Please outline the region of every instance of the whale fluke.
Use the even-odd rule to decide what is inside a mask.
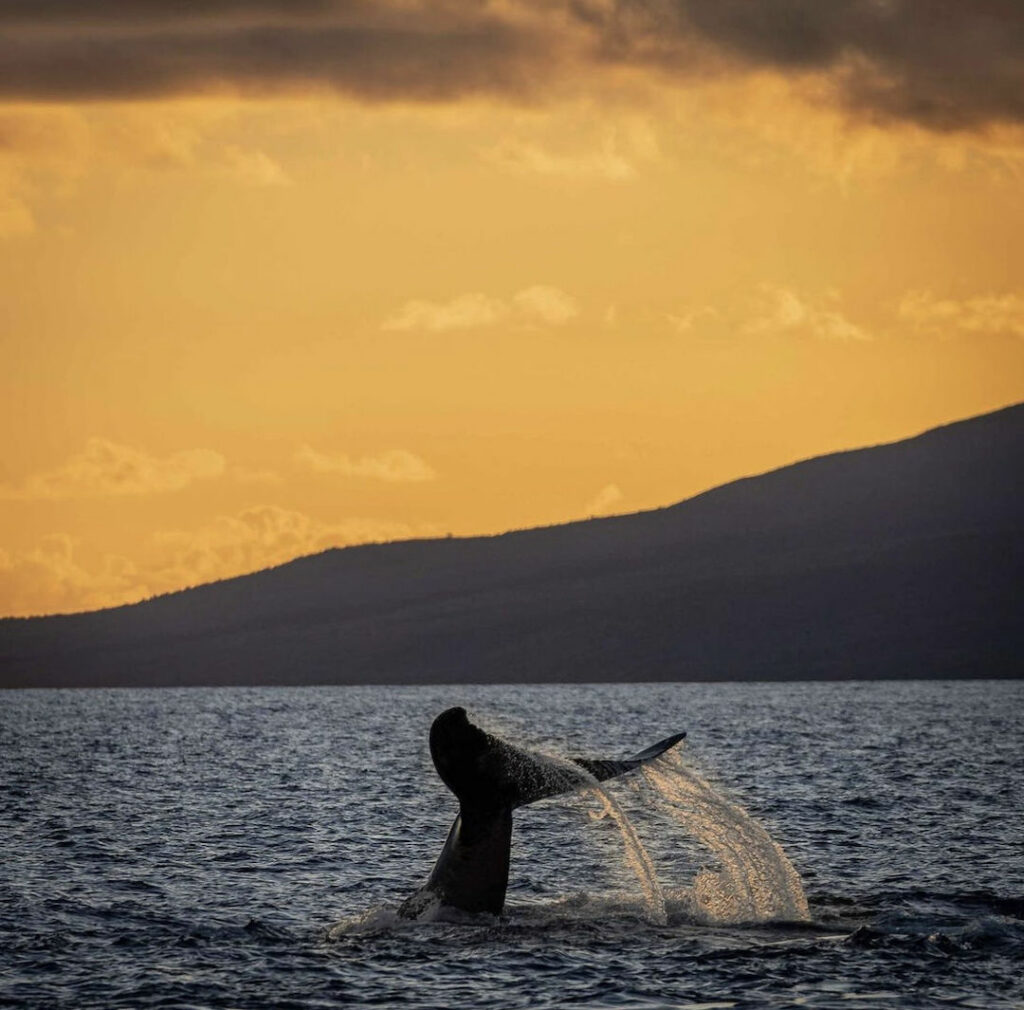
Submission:
[[[621,775],[657,758],[683,739],[686,733],[677,733],[625,760],[574,758],[568,761],[558,761],[518,748],[470,723],[464,708],[448,708],[435,719],[430,730],[430,752],[439,776],[459,800],[460,808],[441,853],[426,885],[402,904],[399,915],[416,919],[427,906],[437,903],[466,912],[501,913],[508,882],[513,810],[541,799],[579,789],[596,780],[603,781]]]

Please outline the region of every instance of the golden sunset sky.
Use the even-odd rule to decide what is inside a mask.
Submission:
[[[0,1],[0,406],[5,436],[0,469],[0,614],[25,615],[106,607],[364,540],[484,533],[666,505],[720,483],[817,454],[891,440],[1024,399],[1024,9],[1016,0],[958,3],[941,0],[602,0],[457,3],[225,0],[185,5],[167,0]]]

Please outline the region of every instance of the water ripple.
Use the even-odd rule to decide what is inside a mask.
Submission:
[[[899,683],[895,684],[645,685],[8,692],[0,703],[0,1005],[47,1008],[438,1006],[541,1007],[978,1007],[994,1010],[1024,1006],[1024,856],[1020,832],[1024,771],[1020,683]],[[697,921],[682,896],[698,871],[722,869],[717,856],[646,802],[642,783],[616,785],[614,801],[634,825],[661,886],[665,917],[652,916],[613,819],[593,820],[593,800],[549,801],[517,812],[509,903],[501,919],[408,924],[394,910],[428,873],[456,810],[433,771],[425,743],[432,716],[452,704],[464,704],[488,729],[553,753],[617,757],[682,728],[690,731],[687,759],[707,783],[742,804],[782,847],[805,883],[809,922],[711,925]]]

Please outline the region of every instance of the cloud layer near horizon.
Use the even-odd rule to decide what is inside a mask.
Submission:
[[[499,5],[321,0],[216,0],[189,10],[171,0],[95,0],[89,3],[0,0],[0,99],[57,100],[142,99],[229,89],[260,93],[292,89],[327,88],[363,101],[451,101],[475,95],[535,103],[561,85],[604,79],[622,69],[683,82],[767,70],[790,77],[813,78],[815,97],[877,122],[911,122],[932,130],[977,129],[994,122],[1024,122],[1024,8],[1015,0],[956,3],[945,0],[659,0],[515,0]]]
[[[89,438],[82,452],[73,455],[63,464],[53,469],[28,476],[20,484],[0,484],[0,499],[30,501],[90,497],[141,495],[180,490],[197,480],[217,478],[225,472],[225,458],[220,454],[210,449],[193,449],[180,451],[165,457],[154,456],[142,450],[119,444],[103,438]]]
[[[153,533],[145,551],[135,558],[109,554],[89,565],[79,558],[76,539],[62,532],[42,537],[31,549],[9,552],[0,548],[0,599],[5,600],[5,617],[80,611],[131,603],[157,595],[282,564],[295,558],[338,547],[435,535],[437,531],[428,525],[366,518],[347,518],[327,523],[303,513],[273,505],[256,505],[230,515],[221,515],[193,529],[164,530]]]

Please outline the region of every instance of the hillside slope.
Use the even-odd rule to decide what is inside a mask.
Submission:
[[[728,484],[666,509],[487,537],[406,542],[329,551],[252,575],[203,586],[138,604],[89,614],[0,621],[0,686],[376,683],[1018,676],[1024,672],[1024,622],[1020,598],[1024,543],[1020,489],[1024,463],[1024,404],[936,429],[897,443],[825,456]]]

